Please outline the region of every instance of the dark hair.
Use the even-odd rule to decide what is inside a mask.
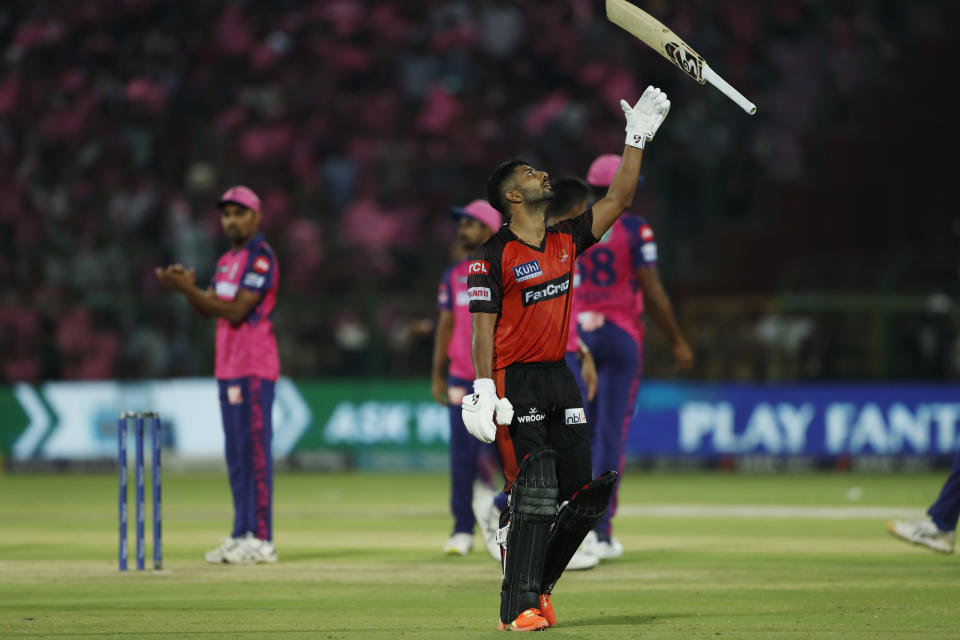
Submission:
[[[551,181],[555,197],[548,206],[547,219],[555,218],[566,213],[574,205],[591,199],[591,187],[582,178],[570,176],[562,178],[555,182]]]
[[[522,165],[532,166],[527,161],[520,158],[515,157],[499,165],[493,172],[488,179],[486,189],[487,201],[498,211],[502,214],[505,220],[509,220],[510,216],[510,210],[509,203],[505,197],[505,191],[504,184],[512,175],[516,167]]]
[[[595,202],[601,199],[606,196],[609,189],[609,185],[604,186],[590,185],[592,192],[592,198]]]

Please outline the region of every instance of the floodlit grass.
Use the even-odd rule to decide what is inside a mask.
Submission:
[[[210,566],[200,558],[226,534],[231,515],[224,474],[167,474],[164,480],[164,572],[117,572],[116,481],[114,474],[0,476],[0,637],[393,638],[493,638],[498,609],[499,568],[479,545],[469,557],[446,557],[439,553],[449,532],[446,476],[433,474],[342,474],[288,473],[276,477],[275,538],[281,561],[273,566]],[[560,624],[547,633],[564,638],[959,638],[960,566],[955,556],[942,556],[895,541],[883,529],[883,518],[850,512],[850,518],[772,517],[703,516],[694,511],[671,517],[624,516],[614,522],[627,554],[590,571],[566,574],[553,596]],[[717,505],[879,507],[893,513],[914,507],[918,515],[935,496],[946,474],[869,475],[847,474],[752,475],[632,473],[625,478],[620,500],[628,514],[648,505]]]

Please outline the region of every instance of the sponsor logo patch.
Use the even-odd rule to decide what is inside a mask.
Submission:
[[[526,415],[520,416],[516,418],[518,423],[525,424],[544,421],[546,417],[545,414],[538,412],[537,408],[531,407]]]
[[[270,268],[270,261],[266,256],[261,256],[254,261],[253,268],[255,271],[262,274],[268,272]]]
[[[456,298],[456,306],[468,306],[470,299],[469,294],[465,291],[458,291]]]
[[[246,274],[243,281],[243,285],[249,287],[259,288],[263,286],[265,282],[265,276],[250,272]]]
[[[516,282],[521,282],[542,276],[543,274],[541,267],[536,259],[535,259],[526,263],[513,267]]]
[[[575,408],[571,409],[565,409],[565,415],[564,420],[565,424],[570,425],[584,424],[587,422],[585,412],[583,408]]]
[[[234,405],[242,404],[243,400],[242,393],[242,387],[239,385],[234,385],[227,388],[227,396],[229,404]]]
[[[472,287],[467,290],[468,298],[471,301],[477,300],[486,301],[490,301],[492,297],[490,289],[485,287]]]
[[[570,288],[570,279],[569,275],[564,275],[545,283],[521,289],[521,300],[524,307],[555,298],[561,297],[567,294]]]
[[[657,259],[657,245],[654,243],[649,243],[642,246],[641,251],[645,260],[648,262],[655,262]]]
[[[468,268],[468,274],[481,274],[486,275],[490,273],[490,265],[488,261],[482,260],[478,260],[471,262]]]
[[[223,281],[216,283],[215,290],[217,296],[222,299],[233,299],[235,296],[238,288],[238,284]]]
[[[649,225],[643,225],[640,230],[640,237],[645,241],[649,241],[653,240],[654,236],[652,229]]]

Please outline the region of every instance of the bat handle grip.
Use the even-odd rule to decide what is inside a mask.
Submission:
[[[702,75],[703,79],[713,85],[750,115],[755,114],[757,109],[755,105],[746,98],[738,91],[717,74],[704,62],[702,69]]]

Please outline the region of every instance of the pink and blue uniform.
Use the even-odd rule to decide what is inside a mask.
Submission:
[[[657,264],[657,250],[652,230],[641,217],[624,213],[599,242],[577,259],[582,280],[574,295],[579,307],[578,317],[580,336],[591,350],[598,372],[598,390],[593,402],[588,403],[588,420],[593,426],[591,434],[592,465],[595,474],[614,469],[622,473],[625,440],[632,415],[642,366],[642,341],[644,329],[641,319],[643,296],[635,275],[636,269]],[[617,493],[615,488],[608,511],[596,530],[602,539],[610,537],[610,520],[616,511]]]
[[[233,300],[241,288],[259,294],[260,301],[239,325],[233,326],[224,317],[217,320],[215,375],[218,382],[229,479],[233,496],[235,517],[232,537],[237,538],[250,533],[262,540],[272,540],[272,409],[275,387],[280,368],[272,317],[276,303],[278,282],[278,267],[275,254],[261,235],[257,235],[241,249],[228,251],[220,258],[210,286],[221,300]]]
[[[471,350],[472,322],[467,291],[468,270],[471,260],[467,258],[448,268],[441,279],[438,292],[438,309],[453,312],[453,331],[447,351],[449,362],[448,388],[450,435],[451,510],[454,517],[454,533],[473,533],[475,518],[472,508],[473,483],[479,474],[490,473],[482,464],[484,460],[492,461],[497,454],[493,444],[484,444],[469,434],[462,421],[461,400],[465,394],[472,393],[474,374]]]

